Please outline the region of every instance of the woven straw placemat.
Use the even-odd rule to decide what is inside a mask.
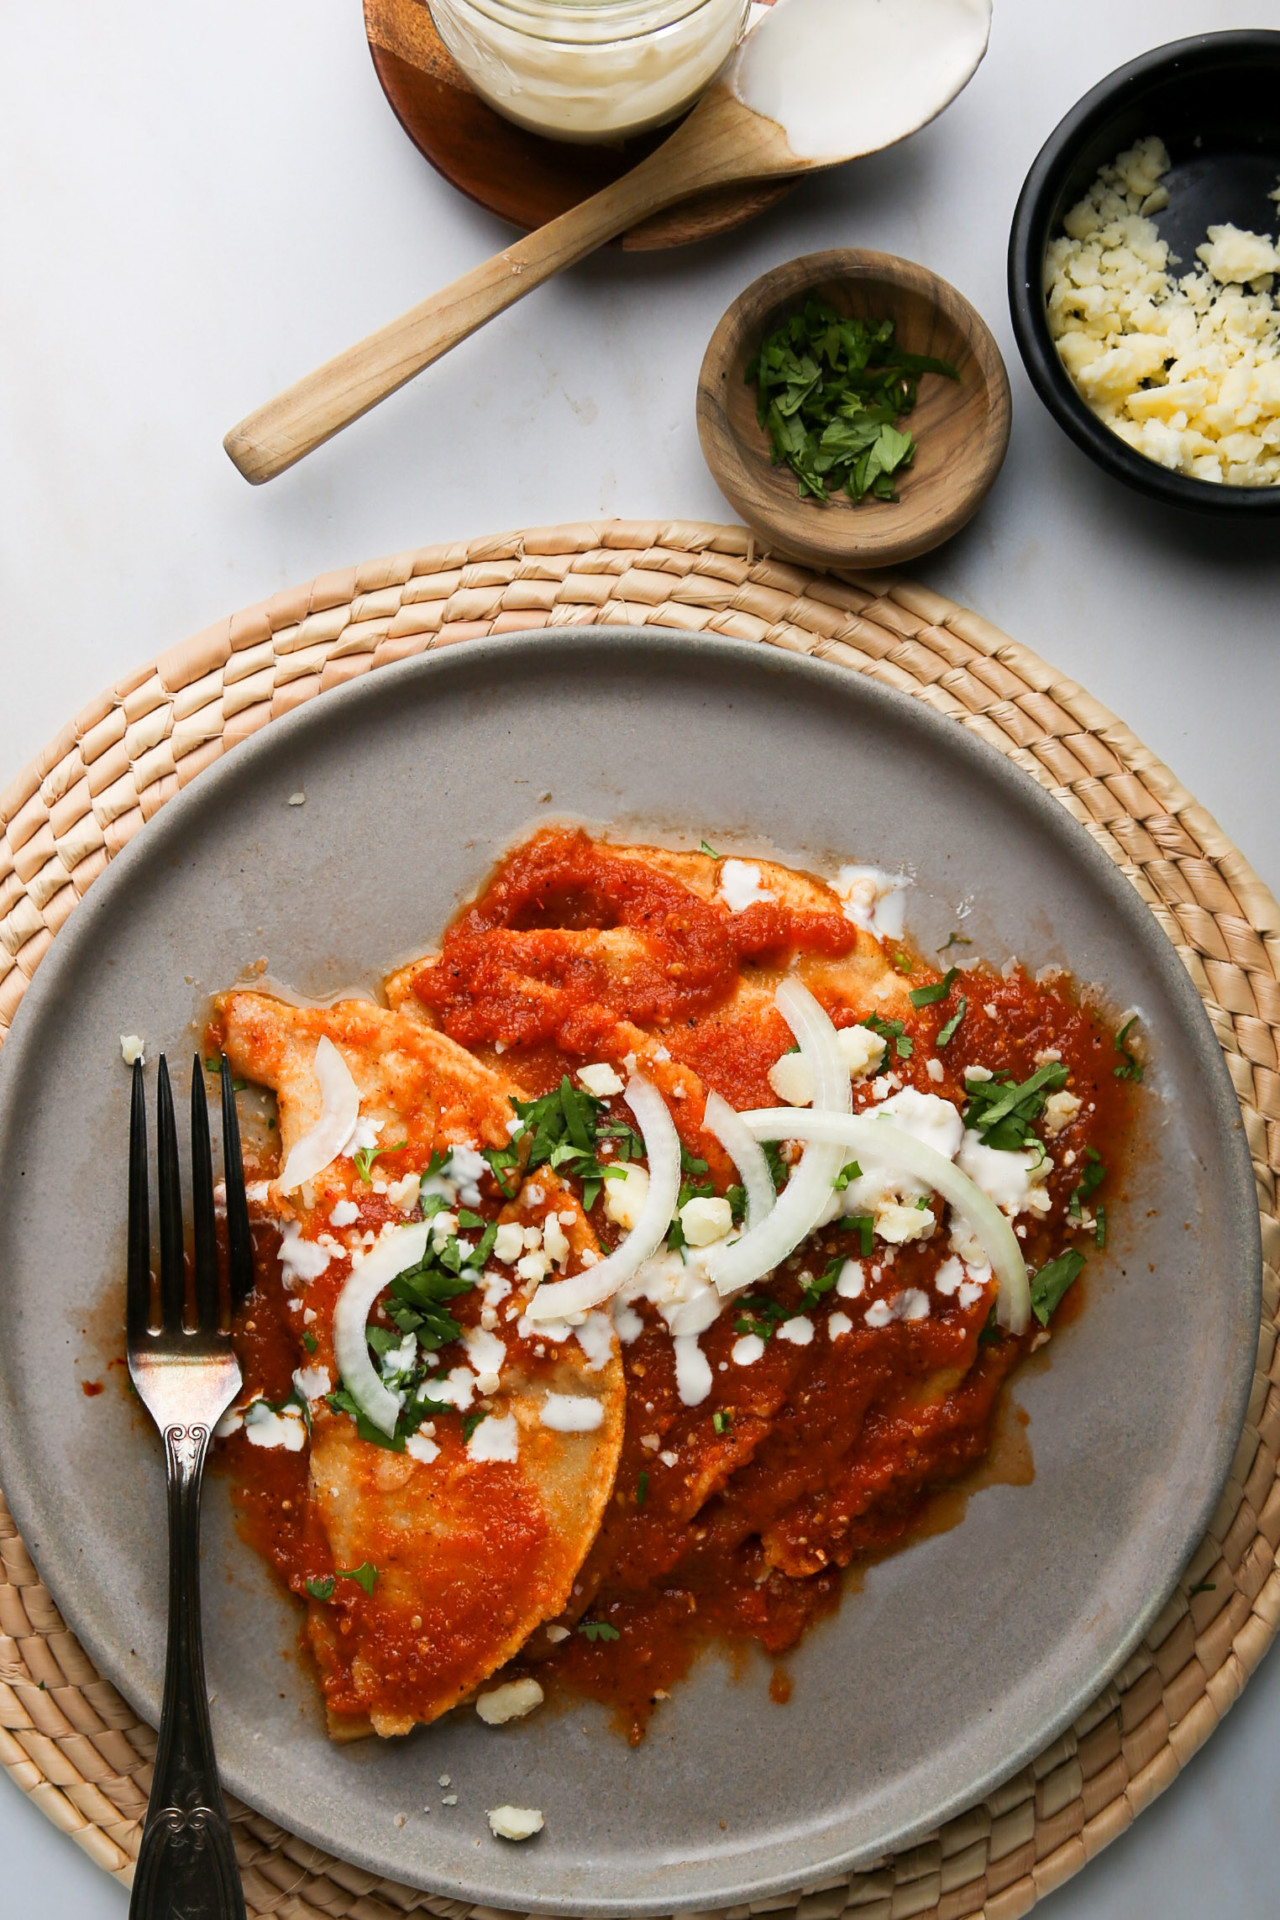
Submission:
[[[1241,1103],[1258,1184],[1266,1265],[1257,1372],[1239,1448],[1212,1526],[1148,1638],[1072,1728],[1016,1776],[921,1845],[851,1877],[733,1910],[830,1920],[850,1908],[856,1920],[1015,1920],[1128,1827],[1213,1731],[1270,1644],[1280,1618],[1280,1453],[1276,1177],[1280,1167],[1280,907],[1211,819],[1119,721],[1021,645],[944,597],[898,578],[814,576],[771,558],[741,528],[614,522],[531,531],[407,553],[323,577],[218,623],[118,684],[74,719],[0,799],[0,1035],[58,929],[105,865],[166,801],[227,750],[283,713],[351,678],[429,648],[545,625],[627,623],[723,634],[813,654],[911,693],[980,735],[1049,790],[1112,856],[1173,940],[1212,1017]],[[94,1668],[62,1621],[0,1499],[0,1757],[15,1782],[113,1876],[129,1881],[147,1797],[154,1737]],[[487,1911],[415,1892],[339,1862],[238,1805],[231,1809],[250,1914],[295,1920],[385,1920],[421,1909],[455,1920]]]

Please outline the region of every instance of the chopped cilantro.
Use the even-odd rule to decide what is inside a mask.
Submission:
[[[520,1157],[519,1147],[513,1143],[504,1148],[492,1148],[482,1149],[482,1157],[486,1160],[497,1183],[505,1198],[512,1198],[517,1190],[517,1182],[508,1186],[506,1176],[518,1168]]]
[[[367,1184],[371,1183],[373,1163],[384,1154],[398,1152],[409,1145],[408,1136],[403,1140],[383,1146],[364,1147],[357,1150],[353,1157],[361,1180]]]
[[[638,1477],[636,1491],[636,1507],[643,1507],[647,1494],[649,1479],[648,1471],[641,1471]]]
[[[703,838],[699,844],[699,851],[703,854],[714,859],[718,859],[720,857],[714,848]]]
[[[1037,1319],[1045,1326],[1067,1292],[1079,1276],[1085,1265],[1085,1257],[1075,1248],[1065,1251],[1039,1269],[1031,1278],[1031,1305]]]
[[[359,1584],[367,1595],[371,1595],[375,1584],[379,1576],[378,1569],[366,1560],[357,1568],[336,1570],[336,1577],[351,1580]]]
[[[741,1335],[757,1335],[766,1345],[778,1326],[794,1316],[777,1302],[769,1297],[744,1294],[738,1303],[739,1312],[734,1321],[734,1328]]]
[[[967,999],[961,995],[956,1011],[939,1031],[935,1044],[938,1050],[944,1049],[954,1037],[967,1011]]]
[[[968,1097],[963,1116],[966,1126],[978,1132],[984,1144],[995,1149],[1014,1151],[1039,1143],[1032,1131],[1032,1123],[1041,1113],[1049,1092],[1064,1085],[1068,1077],[1068,1068],[1059,1061],[1049,1061],[1039,1068],[1024,1082],[1014,1084],[1003,1071],[989,1081],[970,1081],[967,1086]]]
[[[318,1343],[316,1337],[309,1332],[304,1332],[302,1339],[307,1352],[313,1355],[317,1350]]]
[[[1105,1178],[1106,1170],[1097,1151],[1091,1147],[1085,1147],[1084,1152],[1085,1165],[1081,1179],[1072,1192],[1068,1204],[1069,1217],[1078,1221],[1082,1219],[1083,1204],[1093,1193]]]
[[[903,975],[910,975],[912,968],[912,962],[910,956],[901,951],[893,954],[893,964],[896,971]],[[912,1000],[916,997],[912,993]]]
[[[821,1274],[814,1279],[803,1283],[801,1289],[803,1305],[807,1308],[815,1307],[823,1296],[831,1291],[835,1286],[845,1262],[843,1255],[838,1255],[830,1261]]]
[[[1120,1063],[1114,1069],[1115,1077],[1133,1080],[1139,1083],[1143,1078],[1143,1066],[1126,1042],[1126,1037],[1139,1018],[1135,1012],[1123,1025],[1114,1037],[1114,1049],[1117,1055],[1121,1056]]]
[[[940,981],[911,991],[909,995],[912,1004],[918,1009],[938,1003],[947,998],[958,973],[958,968],[950,967]]]
[[[212,1076],[219,1076],[221,1069],[220,1059],[216,1056],[205,1056],[203,1063],[206,1073]]]
[[[953,931],[944,944],[935,950],[940,954],[947,952],[952,946],[972,946],[972,940]]]
[[[304,1590],[309,1597],[321,1602],[326,1602],[331,1599],[334,1591],[335,1583],[334,1577],[331,1575],[319,1578],[309,1578],[304,1581]]]
[[[781,1142],[760,1142],[776,1189],[781,1191],[788,1179],[788,1169],[782,1155]]]
[[[722,1435],[731,1430],[732,1424],[732,1415],[726,1410],[717,1410],[713,1413],[712,1420],[713,1428],[718,1435]]]
[[[327,1403],[332,1411],[348,1413],[355,1422],[359,1438],[388,1450],[399,1452],[404,1452],[404,1437],[400,1432],[398,1423],[396,1432],[390,1436],[367,1419],[345,1387],[340,1386],[327,1396]]]
[[[834,1189],[838,1191],[846,1190],[851,1181],[862,1177],[862,1170],[857,1160],[851,1160],[842,1169],[833,1182]]]
[[[860,1238],[860,1253],[863,1258],[869,1257],[872,1251],[874,1232],[874,1216],[863,1214],[843,1216],[835,1223],[840,1229],[859,1232]]]
[[[464,1442],[468,1442],[481,1423],[488,1417],[486,1409],[477,1409],[467,1414],[464,1418],[462,1424],[462,1431]]]
[[[583,1621],[578,1624],[577,1632],[593,1643],[600,1641],[617,1641],[620,1637],[619,1630],[606,1622],[598,1621]]]
[[[1099,1249],[1105,1248],[1107,1237],[1107,1218],[1105,1206],[1100,1204],[1096,1209],[1095,1222],[1095,1243]]]
[[[909,1058],[913,1051],[913,1040],[905,1034],[904,1023],[900,1020],[889,1021],[877,1015],[872,1014],[866,1016],[858,1023],[873,1031],[887,1042],[893,1041],[897,1057],[902,1058]]]
[[[601,1137],[616,1137],[627,1143],[627,1158],[634,1157],[631,1129],[602,1124],[607,1103],[574,1086],[567,1073],[553,1091],[530,1102],[511,1101],[523,1125],[520,1142],[529,1141],[526,1168],[530,1172],[544,1164],[582,1183],[582,1201],[585,1211],[593,1207],[605,1178],[617,1176],[618,1168],[602,1165],[598,1157]]]
[[[979,1346],[994,1344],[999,1342],[1003,1336],[996,1315],[996,1310],[993,1306],[978,1337]]]
[[[896,345],[894,321],[845,317],[814,296],[765,337],[745,372],[746,383],[757,388],[757,420],[770,438],[773,464],[787,464],[798,478],[799,493],[825,503],[829,492],[842,489],[857,503],[869,494],[880,500],[895,500],[894,475],[910,465],[915,453],[915,438],[894,424],[915,406],[920,375],[931,372],[959,380],[958,370],[945,361],[906,353]]]
[[[724,1197],[729,1202],[732,1220],[735,1225],[740,1225],[745,1218],[746,1206],[745,1188],[740,1184],[734,1184],[727,1189]]]

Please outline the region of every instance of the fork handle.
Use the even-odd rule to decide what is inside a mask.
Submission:
[[[199,1507],[202,1475],[210,1438],[207,1425],[170,1425],[164,1430],[169,1531],[168,1640],[163,1704],[152,1786],[134,1878],[129,1920],[245,1920],[244,1899],[215,1762],[204,1675],[199,1578]]]

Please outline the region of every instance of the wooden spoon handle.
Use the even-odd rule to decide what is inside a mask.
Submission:
[[[645,217],[726,175],[724,132],[733,133],[734,119],[761,124],[717,88],[669,139],[631,171],[589,199],[530,234],[328,362],[242,420],[224,439],[225,450],[242,475],[255,485],[275,477],[381,401],[488,321],[548,279]]]

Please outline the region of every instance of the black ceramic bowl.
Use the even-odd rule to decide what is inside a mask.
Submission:
[[[1188,272],[1209,224],[1228,222],[1256,232],[1275,234],[1280,210],[1268,196],[1280,177],[1280,32],[1246,30],[1198,36],[1161,47],[1111,74],[1079,102],[1052,133],[1030,170],[1018,202],[1011,234],[1008,267],[1010,309],[1019,348],[1035,389],[1064,430],[1107,472],[1146,494],[1193,511],[1255,520],[1280,519],[1280,486],[1249,488],[1220,486],[1172,471],[1136,452],[1091,412],[1062,363],[1049,330],[1043,288],[1043,263],[1048,242],[1060,232],[1063,217],[1091,185],[1100,168],[1139,138],[1157,134],[1168,148],[1173,167],[1163,178],[1170,202],[1154,223]]]

